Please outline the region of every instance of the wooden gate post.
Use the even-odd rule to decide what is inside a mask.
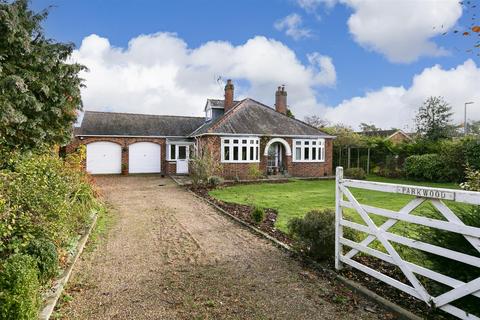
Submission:
[[[342,217],[342,208],[340,204],[343,194],[340,188],[340,184],[342,183],[343,177],[343,167],[340,166],[336,168],[336,174],[335,203],[335,268],[340,271],[342,268],[340,257],[342,253],[342,247],[339,239],[343,237],[343,228],[340,224]]]

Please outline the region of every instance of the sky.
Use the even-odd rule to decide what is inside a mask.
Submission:
[[[195,0],[156,1],[82,0],[32,0],[32,8],[37,11],[49,8],[50,13],[43,25],[47,36],[61,42],[73,42],[76,47],[70,61],[86,65],[90,71],[81,74],[85,81],[82,97],[85,110],[202,116],[206,98],[223,98],[223,85],[227,79],[234,79],[236,99],[250,97],[273,107],[275,89],[284,83],[288,94],[288,104],[296,117],[302,120],[305,116],[316,115],[333,123],[341,123],[357,129],[362,121],[384,129],[397,128],[413,131],[415,113],[426,97],[441,95],[451,106],[455,123],[463,122],[464,102],[476,102],[468,106],[468,120],[480,120],[480,57],[478,48],[468,52],[480,39],[480,33],[470,32],[467,37],[461,34],[477,24],[472,18],[480,15],[478,8],[465,8],[456,0],[248,0],[241,1]]]

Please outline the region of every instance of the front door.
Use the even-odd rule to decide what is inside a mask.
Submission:
[[[176,163],[176,173],[179,174],[188,174],[189,170],[188,163],[189,163],[188,154],[188,146],[184,146],[180,145],[178,147],[178,155]]]

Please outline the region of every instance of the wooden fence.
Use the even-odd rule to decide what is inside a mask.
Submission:
[[[480,258],[388,232],[397,222],[402,221],[456,233],[463,235],[470,244],[480,252],[480,228],[465,225],[442,200],[446,200],[475,205],[480,205],[480,192],[471,192],[459,190],[444,189],[344,179],[342,166],[336,168],[336,227],[335,266],[338,270],[342,268],[342,264],[346,264],[382,281],[430,305],[462,319],[480,319],[450,303],[469,295],[480,298],[480,277],[466,283],[403,259],[391,244],[393,242],[419,250],[451,259],[476,267],[480,268]],[[408,194],[416,197],[397,212],[381,208],[360,204],[348,188],[356,188],[398,194]],[[378,271],[364,265],[353,259],[359,252],[382,260],[398,267],[410,284],[404,283]],[[430,201],[435,208],[445,217],[446,221],[410,214],[425,201]],[[432,296],[418,279],[417,274],[448,286],[452,289],[438,296]],[[356,242],[343,237],[343,227],[351,228],[369,234],[360,242]],[[343,208],[354,209],[362,219],[364,224],[360,224],[344,219]],[[368,214],[374,214],[389,219],[378,227]],[[369,246],[375,239],[385,248],[387,254]]]

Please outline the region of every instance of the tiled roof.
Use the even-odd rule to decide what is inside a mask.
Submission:
[[[246,134],[269,135],[300,136],[312,136],[333,137],[303,122],[286,116],[269,107],[254,100],[248,98],[241,101],[223,116],[209,123],[207,123],[192,133],[192,137],[204,134]]]
[[[152,115],[125,113],[106,112],[86,111],[80,128],[75,133],[75,135],[107,135],[130,136],[163,136],[174,137],[187,136],[205,122],[205,118],[201,117],[168,116],[158,115]]]

